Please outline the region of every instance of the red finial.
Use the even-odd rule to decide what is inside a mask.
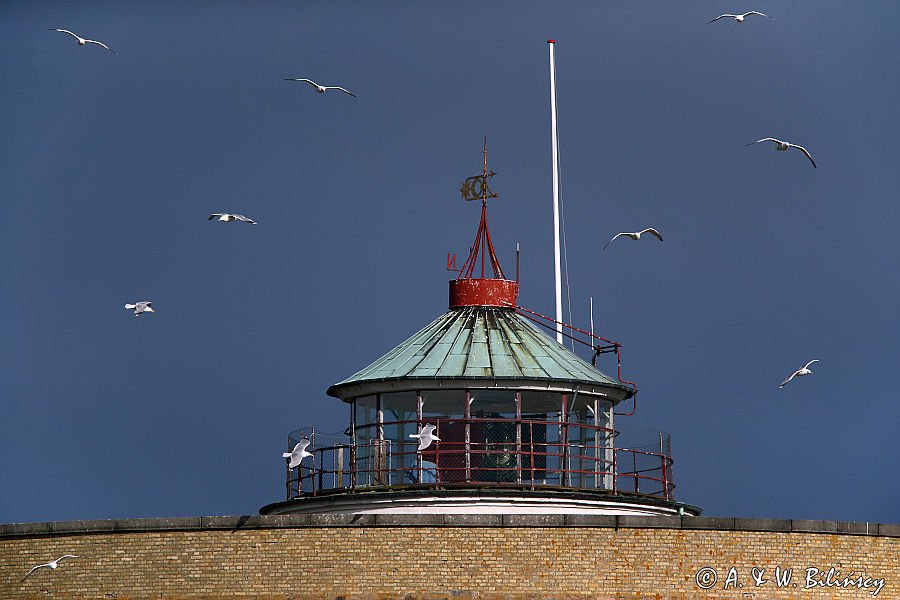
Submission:
[[[548,38],[547,43],[552,44],[556,42],[556,40],[554,39],[549,39]]]

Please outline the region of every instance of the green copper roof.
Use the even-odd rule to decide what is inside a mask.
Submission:
[[[369,382],[392,381],[407,379],[505,379],[569,382],[613,387],[627,392],[627,398],[634,390],[605,375],[551,338],[535,325],[511,309],[480,307],[464,307],[450,310],[367,367],[329,388],[328,395],[341,396],[337,393],[342,387]]]

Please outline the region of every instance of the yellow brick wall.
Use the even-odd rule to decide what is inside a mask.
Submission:
[[[324,527],[307,526],[251,529],[99,532],[0,537],[0,598],[7,600],[31,598],[201,599],[232,598],[262,599],[349,598],[464,598],[771,599],[871,599],[874,589],[805,588],[805,568],[838,568],[842,579],[849,572],[886,580],[877,598],[900,600],[900,538],[826,533],[588,527],[490,527],[438,526]],[[31,567],[65,554],[75,554],[81,558],[62,562],[57,570],[40,569],[22,583],[21,579]],[[716,569],[720,581],[710,590],[699,589],[694,576],[703,566]],[[774,567],[793,568],[793,586],[778,588],[772,580]],[[730,566],[736,567],[742,588],[722,590]],[[755,587],[750,572],[753,567],[766,569],[757,575],[771,581]]]

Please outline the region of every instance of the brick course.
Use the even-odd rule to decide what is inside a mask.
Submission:
[[[294,515],[176,519],[151,519],[0,525],[0,599],[50,598],[213,600],[218,598],[263,600],[312,599],[563,598],[624,599],[871,599],[873,589],[825,587],[805,588],[805,568],[840,569],[839,579],[850,573],[886,579],[878,598],[900,600],[900,527],[893,525],[807,521],[671,517],[563,517],[419,515],[399,516]],[[718,572],[718,583],[710,590],[699,589],[694,575],[703,567],[712,567]],[[30,568],[67,553],[81,558],[62,562],[57,570],[40,569],[22,583],[21,579]],[[794,569],[792,582],[798,585],[778,588],[773,580],[775,566]],[[741,588],[723,590],[729,568],[735,566]],[[751,568],[764,568],[765,585],[754,587]]]

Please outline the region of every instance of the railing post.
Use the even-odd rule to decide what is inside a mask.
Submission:
[[[660,450],[660,457],[662,465],[663,494],[665,499],[669,501],[669,491],[667,473],[667,457],[664,451],[663,437],[663,433],[659,432]]]
[[[471,482],[471,427],[470,422],[471,412],[470,408],[471,404],[471,392],[467,389],[464,394],[464,444],[465,442],[464,450],[465,482]]]
[[[530,459],[531,483],[531,490],[535,490],[535,476],[534,453],[534,443],[533,426],[533,422],[529,420],[529,437],[530,453],[529,451]]]
[[[521,461],[522,445],[521,427],[522,411],[521,407],[522,403],[522,396],[521,392],[516,392],[516,422],[515,426],[516,434],[516,484],[522,484],[522,459]]]
[[[630,450],[633,458],[633,467],[634,489],[634,493],[639,493],[639,476],[638,471],[636,465],[636,458],[637,454],[634,450]]]

